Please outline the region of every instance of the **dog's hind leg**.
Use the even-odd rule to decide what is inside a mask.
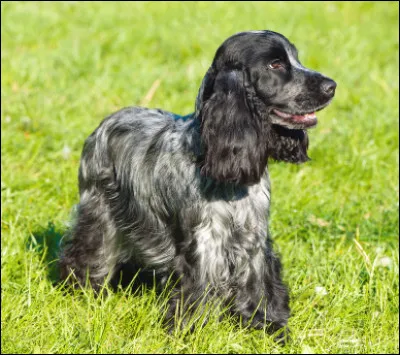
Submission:
[[[79,204],[75,223],[66,239],[60,258],[60,275],[62,281],[68,279],[68,284],[76,284],[77,281],[81,286],[88,284],[97,292],[103,284],[108,275],[111,277],[118,259],[117,231],[110,215],[109,207],[105,201],[101,192],[97,191],[96,187],[92,186],[91,188],[81,191],[81,200]]]

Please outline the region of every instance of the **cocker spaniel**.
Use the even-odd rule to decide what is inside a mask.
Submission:
[[[336,82],[305,67],[299,61],[296,48],[281,34],[270,31],[251,31],[234,34],[220,46],[202,82],[195,105],[195,112],[187,116],[179,116],[163,110],[138,107],[125,108],[107,117],[87,139],[84,145],[79,172],[80,199],[75,222],[63,247],[60,260],[61,279],[84,285],[88,283],[96,290],[118,272],[122,265],[130,263],[145,271],[153,271],[160,286],[164,284],[171,274],[175,283],[166,319],[173,322],[178,308],[188,309],[195,304],[203,304],[212,296],[222,301],[244,324],[273,331],[286,326],[290,312],[288,292],[281,278],[281,262],[273,250],[269,231],[270,184],[267,163],[269,158],[292,163],[307,162],[308,135],[306,130],[317,125],[316,112],[329,104],[335,93]]]

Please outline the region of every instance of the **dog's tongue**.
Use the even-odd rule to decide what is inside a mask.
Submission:
[[[289,118],[296,122],[301,123],[315,120],[316,119],[316,115],[315,112],[309,113],[302,115],[297,115],[285,113],[278,110],[274,109],[274,112],[279,116],[287,119]]]
[[[293,120],[298,122],[302,122],[316,119],[316,115],[315,112],[314,112],[303,115],[292,115]]]

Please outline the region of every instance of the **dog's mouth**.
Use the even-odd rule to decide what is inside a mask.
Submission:
[[[328,106],[332,99],[330,99],[325,103],[319,106],[313,108],[312,111],[306,112],[297,113],[293,113],[285,112],[274,107],[269,112],[272,123],[278,125],[282,126],[289,129],[307,129],[316,126],[318,121],[317,120],[316,112],[321,110]]]
[[[317,117],[315,112],[316,111],[302,114],[293,114],[285,112],[279,110],[274,108],[271,113],[272,113],[271,117],[274,123],[276,124],[285,126],[289,128],[291,127],[296,128],[310,128],[316,126],[317,122]]]

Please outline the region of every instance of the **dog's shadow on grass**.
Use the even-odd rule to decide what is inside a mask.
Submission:
[[[54,222],[48,222],[47,227],[40,227],[32,233],[26,245],[27,249],[33,249],[39,256],[46,268],[48,279],[55,285],[59,280],[59,272],[58,261],[60,249],[60,244],[63,237],[67,230],[66,228],[62,229],[55,226]]]
[[[61,248],[61,242],[64,236],[68,231],[68,227],[60,228],[50,221],[46,227],[40,227],[37,231],[33,232],[26,245],[27,249],[34,250],[39,254],[39,256],[46,268],[48,280],[55,286],[61,283],[60,277],[59,260]],[[117,271],[110,281],[109,286],[115,291],[122,288],[133,292],[139,288],[145,287],[150,289],[154,287],[158,282],[157,278],[152,270],[146,271],[142,270],[138,267],[130,263],[126,264],[121,264],[117,266]]]

